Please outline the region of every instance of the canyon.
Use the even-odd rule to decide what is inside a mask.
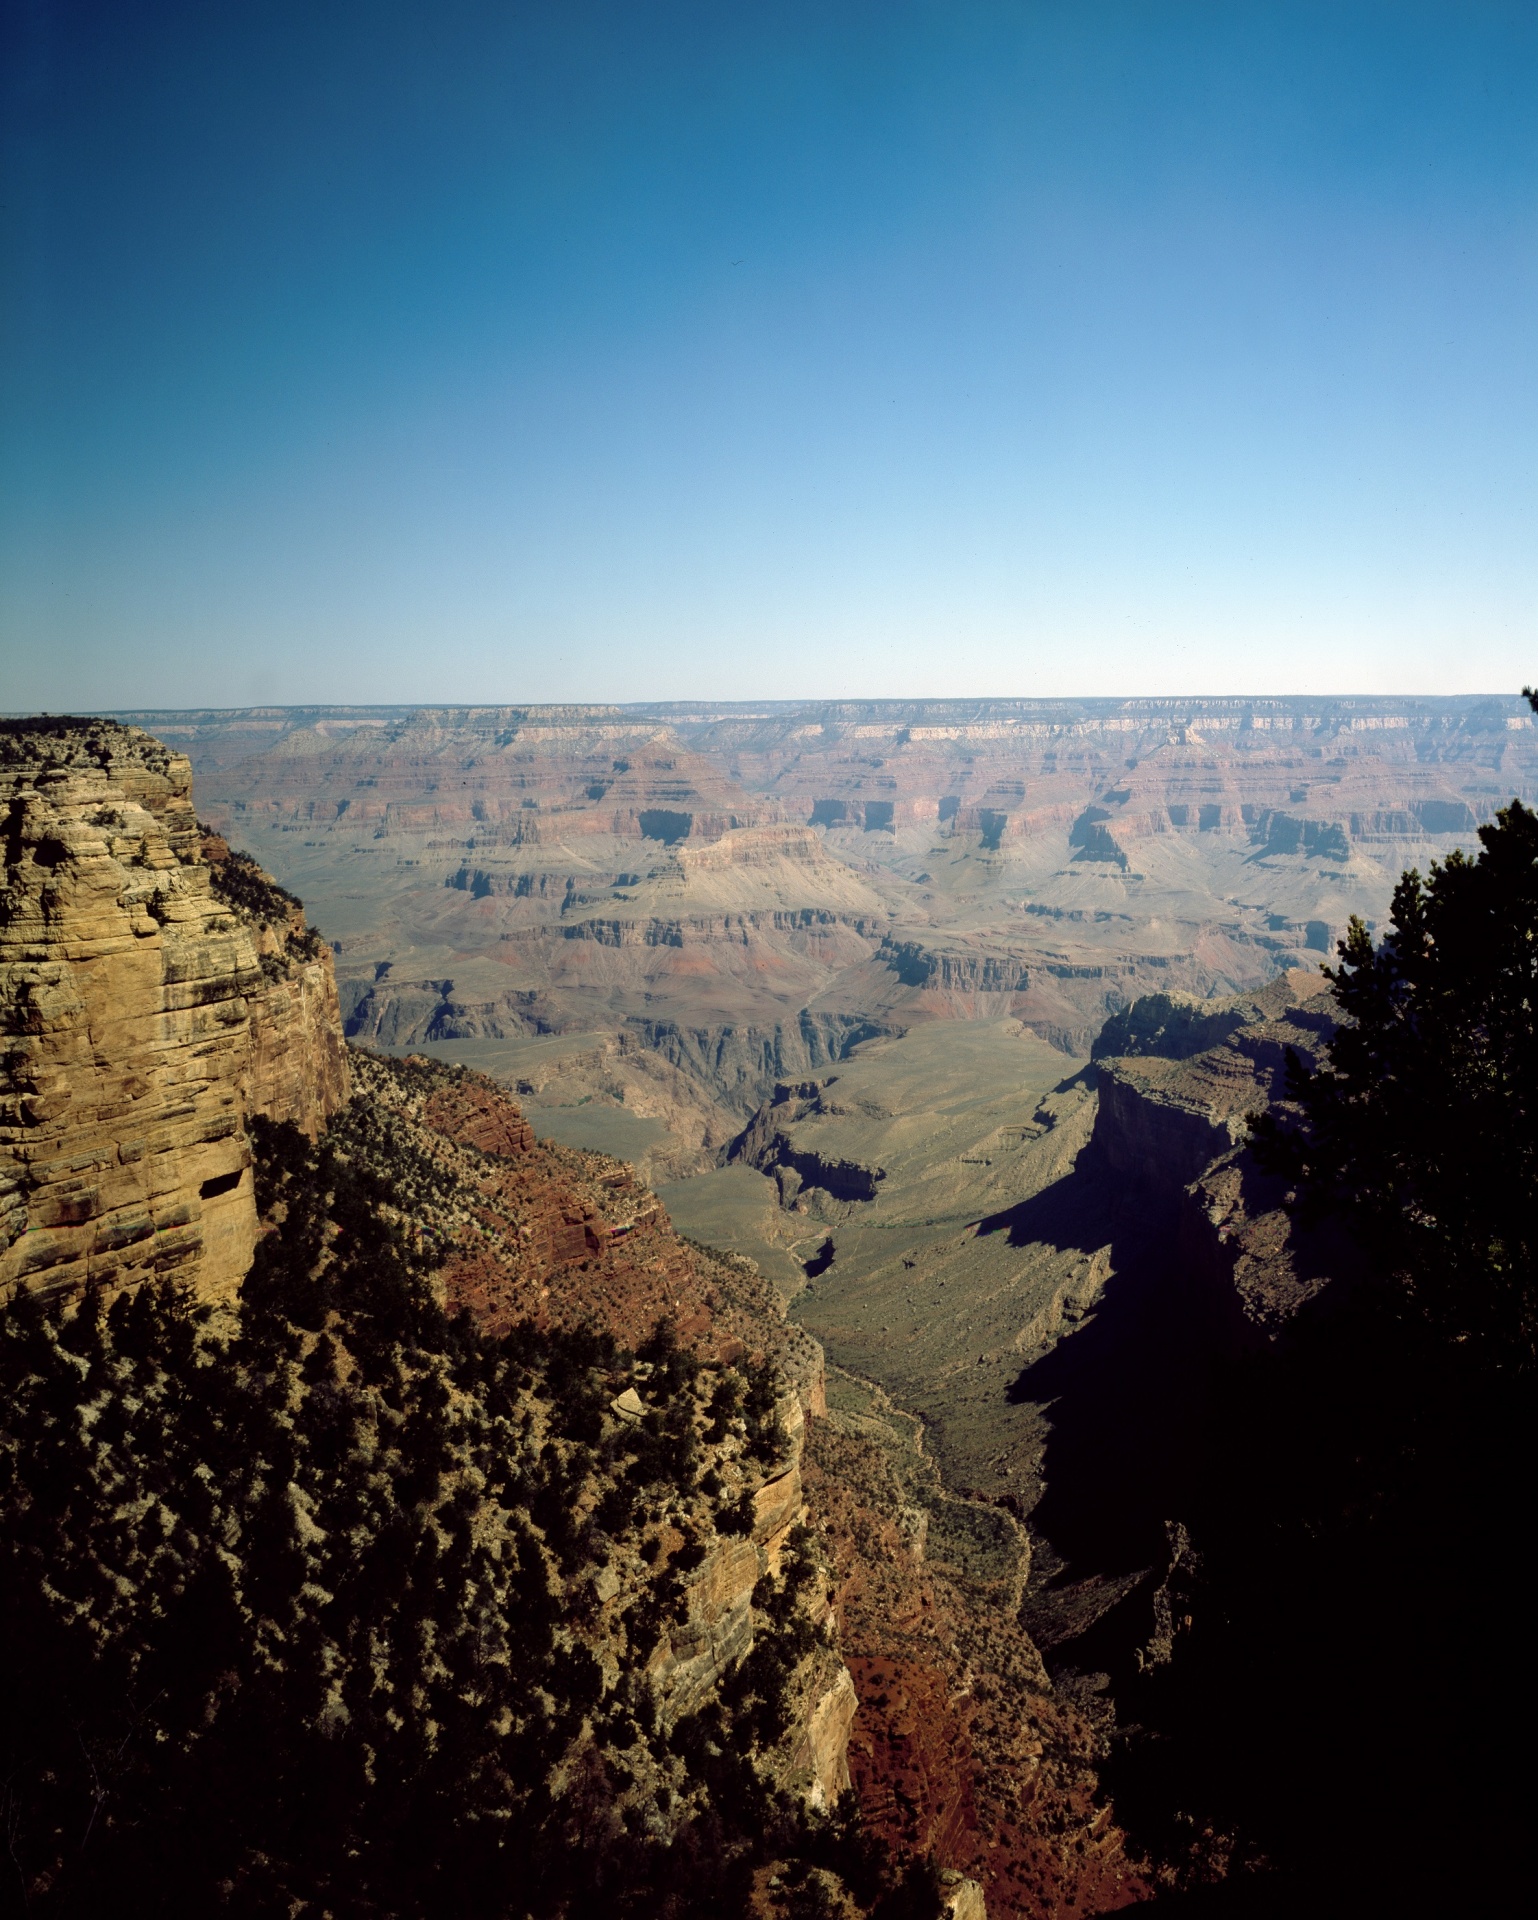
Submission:
[[[1054,1691],[1029,1640],[1012,1620],[1021,1585],[995,1516],[946,1491],[910,1429],[906,1475],[882,1474],[882,1424],[830,1409],[822,1353],[754,1262],[680,1240],[658,1200],[623,1161],[541,1140],[503,1088],[470,1069],[410,1052],[393,1059],[344,1045],[328,950],[314,937],[298,900],[192,812],[188,763],[136,728],[39,724],[4,733],[9,808],[0,987],[3,1012],[8,1299],[65,1315],[120,1306],[163,1283],[238,1326],[254,1276],[297,1260],[289,1286],[334,1295],[358,1229],[342,1222],[311,1238],[307,1168],[345,1164],[371,1196],[369,1234],[427,1260],[442,1307],[492,1341],[599,1340],[601,1399],[582,1384],[574,1418],[609,1454],[689,1458],[678,1493],[642,1499],[563,1432],[572,1385],[532,1385],[519,1442],[558,1501],[527,1510],[568,1621],[563,1659],[591,1661],[601,1692],[650,1698],[655,1744],[609,1749],[598,1737],[561,1768],[600,1769],[622,1784],[606,1819],[663,1830],[691,1818],[702,1791],[675,1741],[690,1726],[730,1725],[744,1672],[784,1672],[782,1703],[754,1739],[764,1781],[816,1811],[854,1786],[873,1837],[943,1866],[941,1908],[976,1920],[992,1887],[996,1913],[1125,1905],[1143,1886],[1097,1785],[1092,1731]],[[336,1308],[301,1307],[306,1379],[319,1391],[360,1334]],[[939,1731],[911,1712],[909,1690],[946,1705]],[[149,1576],[138,1557],[117,1578],[125,1595]],[[385,1277],[359,1241],[365,1292]],[[326,1528],[295,1536],[314,1560]],[[316,1558],[313,1591],[335,1580]]]
[[[597,1325],[633,1354],[664,1319],[706,1370],[770,1366],[784,1453],[763,1473],[728,1448],[709,1468],[720,1491],[662,1524],[652,1559],[621,1551],[581,1600],[601,1665],[626,1643],[615,1622],[669,1572],[683,1597],[647,1671],[680,1720],[707,1706],[768,1624],[761,1602],[804,1524],[825,1543],[799,1604],[822,1638],[797,1669],[775,1779],[820,1805],[851,1783],[872,1832],[943,1865],[953,1912],[1031,1915],[1118,1909],[1170,1884],[1122,1827],[1101,1781],[1122,1673],[1169,1663],[1188,1541],[1167,1504],[1191,1441],[1190,1409],[1213,1357],[1266,1350],[1356,1259],[1342,1236],[1300,1222],[1245,1143],[1249,1114],[1287,1102],[1286,1060],[1318,1060],[1336,1014],[1318,967],[1352,914],[1381,924],[1398,872],[1467,845],[1498,802],[1538,790],[1538,737],[1519,702],[1361,699],[649,708],[258,711],[17,727],[0,742],[7,870],[0,910],[0,1029],[4,1036],[0,1283],[52,1292],[176,1275],[213,1303],[231,1299],[258,1240],[251,1130],[287,1120],[313,1138],[368,1107],[419,1160],[409,1229],[436,1251],[442,1299],[487,1332]],[[645,1362],[607,1379],[606,1434],[652,1414]]]
[[[1086,1054],[1105,1017],[1145,991],[1241,992],[1330,950],[1352,913],[1380,922],[1397,873],[1467,842],[1495,805],[1538,784],[1534,719],[1519,700],[1314,701],[1272,699],[515,709],[340,709],[134,716],[193,760],[203,814],[303,895],[334,950],[348,1031],[385,1045],[591,1035],[605,1062],[582,1069],[596,1100],[604,1074],[640,1117],[659,1120],[676,1163],[701,1168],[773,1086],[833,1062],[862,1041],[940,1019],[1011,1017],[1070,1056]]]
[[[1243,1000],[1284,976],[1314,978],[1353,914],[1381,926],[1399,872],[1447,856],[1507,798],[1538,796],[1538,731],[1520,698],[1402,698],[655,704],[605,708],[330,708],[138,715],[196,763],[202,814],[303,896],[334,953],[346,1030],[367,1044],[472,1064],[513,1089],[541,1136],[619,1154],[655,1186],[686,1233],[757,1261],[837,1364],[877,1383],[929,1424],[930,1446],[957,1487],[1029,1517],[1041,1503],[1044,1426],[1011,1385],[1030,1355],[1088,1319],[1116,1282],[1115,1163],[1099,1184],[1069,1177],[1132,1083],[1101,1064],[1103,1030],[1141,999]],[[1213,1173],[1208,1212],[1238,1201],[1233,1167]],[[1217,1151],[1243,1114],[1192,1136]]]

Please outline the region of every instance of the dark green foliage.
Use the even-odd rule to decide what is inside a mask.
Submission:
[[[119,722],[105,718],[58,715],[38,715],[0,720],[0,766],[24,766],[40,760],[49,765],[109,765],[116,754],[122,754],[157,771],[165,771],[171,758],[167,749],[148,735],[131,731]]]
[[[1482,831],[1483,854],[1404,876],[1395,895],[1392,929],[1376,946],[1355,922],[1331,977],[1344,1016],[1323,1072],[1291,1071],[1297,1113],[1256,1126],[1261,1157],[1297,1183],[1300,1208],[1343,1214],[1360,1236],[1369,1272],[1306,1307],[1280,1341],[1221,1370],[1187,1486],[1170,1494],[1197,1546],[1168,1580],[1175,1657],[1119,1687],[1119,1706],[1132,1725],[1113,1770],[1118,1812],[1138,1839],[1198,1883],[1230,1859],[1236,1871],[1191,1911],[1341,1915],[1515,1911],[1528,1890],[1525,1833],[1533,1770],[1522,1733],[1533,1713],[1525,1523],[1533,1448],[1535,1090],[1538,1086],[1538,817],[1515,802]]]
[[[1255,1128],[1263,1160],[1303,1183],[1312,1205],[1339,1208],[1351,1218],[1381,1271],[1394,1277],[1419,1312],[1447,1338],[1472,1343],[1490,1365],[1531,1367],[1538,1352],[1538,1123],[1538,817],[1516,800],[1479,832],[1484,851],[1472,861],[1456,851],[1424,880],[1412,869],[1395,889],[1391,929],[1375,947],[1363,922],[1354,920],[1331,978],[1345,1021],[1333,1038],[1328,1069],[1314,1074],[1294,1062],[1289,1089],[1304,1112],[1301,1127],[1266,1116]]]
[[[641,1382],[652,1405],[639,1426],[629,1429],[622,1443],[632,1456],[626,1473],[633,1489],[676,1489],[685,1493],[694,1488],[699,1469],[699,1443],[695,1428],[696,1394],[701,1369],[695,1357],[679,1346],[672,1323],[662,1321],[637,1355],[646,1370]]]
[[[751,1490],[745,1490],[736,1501],[724,1503],[718,1510],[716,1517],[717,1529],[724,1534],[746,1536],[752,1532],[755,1519],[753,1496]]]
[[[269,924],[283,924],[302,907],[302,902],[268,875],[251,856],[232,847],[224,860],[210,862],[210,890],[223,902],[249,918]]]
[[[746,1388],[742,1403],[743,1418],[746,1422],[749,1454],[766,1465],[773,1466],[783,1458],[786,1443],[777,1410],[778,1388],[774,1370],[766,1363],[755,1365],[750,1363],[746,1369]]]
[[[700,1371],[696,1357],[679,1343],[676,1328],[669,1319],[659,1320],[653,1333],[638,1351],[637,1358],[652,1368],[651,1390],[660,1397],[671,1398],[692,1387]]]
[[[789,1726],[788,1690],[792,1675],[816,1643],[815,1632],[805,1610],[798,1605],[799,1596],[812,1578],[814,1569],[810,1554],[810,1536],[805,1528],[798,1528],[783,1553],[780,1578],[765,1575],[756,1585],[752,1603],[762,1622],[753,1646],[722,1687],[722,1700],[732,1711],[735,1724],[765,1749],[775,1746]]]
[[[214,897],[241,917],[254,924],[287,929],[287,945],[302,957],[313,960],[321,951],[320,937],[305,925],[289,926],[302,909],[302,902],[271,878],[251,856],[232,847],[224,859],[209,863],[209,886]]]
[[[326,1148],[306,1155],[283,1137],[286,1165],[263,1170],[288,1205],[286,1224],[262,1242],[232,1341],[170,1288],[48,1311],[24,1297],[0,1327],[4,1404],[4,1741],[18,1871],[37,1911],[100,1908],[110,1887],[154,1888],[157,1911],[282,1910],[294,1899],[325,1899],[341,1911],[425,1911],[441,1902],[495,1912],[510,1845],[533,1846],[551,1816],[544,1781],[598,1692],[591,1656],[556,1640],[557,1608],[541,1554],[520,1508],[486,1510],[529,1469],[495,1391],[503,1358],[445,1320],[401,1238]],[[497,1464],[484,1494],[463,1471],[472,1443]],[[459,1399],[455,1376],[478,1369],[491,1382],[483,1400]],[[329,1217],[337,1254],[320,1283],[309,1278]],[[338,1333],[310,1338],[335,1302]]]
[[[1179,1624],[1172,1661],[1117,1686],[1118,1708],[1131,1729],[1108,1776],[1119,1815],[1137,1841],[1199,1882],[1232,1844],[1238,1874],[1212,1911],[1343,1914],[1512,1911],[1527,1876],[1524,1838],[1533,1768],[1520,1732],[1533,1715],[1525,1514],[1534,1437],[1531,1400],[1520,1377],[1491,1377],[1467,1351],[1403,1315],[1392,1297],[1364,1288],[1355,1299],[1307,1312],[1279,1347],[1233,1364],[1218,1382],[1207,1417],[1201,1469],[1177,1499],[1198,1551],[1171,1575],[1170,1612]],[[1279,1906],[1264,1905],[1273,1875],[1288,1892]]]
[[[827,1888],[823,1875],[833,1874],[862,1910],[869,1910],[873,1920],[939,1920],[944,1910],[939,1875],[932,1859],[919,1859],[896,1866],[862,1826],[854,1791],[847,1790],[832,1809],[807,1821],[796,1857],[783,1868],[774,1898],[777,1912],[787,1920],[821,1920],[821,1916],[841,1910]]]
[[[0,1912],[266,1915],[304,1910],[348,1920],[721,1916],[743,1912],[755,1863],[799,1854],[806,1817],[768,1789],[752,1761],[781,1724],[776,1705],[806,1622],[766,1595],[774,1619],[730,1700],[666,1739],[641,1668],[706,1549],[691,1533],[647,1594],[615,1687],[572,1627],[592,1602],[588,1568],[608,1533],[634,1538],[639,1502],[622,1465],[691,1473],[697,1366],[666,1333],[652,1343],[648,1394],[670,1396],[646,1432],[605,1433],[600,1408],[627,1362],[605,1335],[521,1327],[495,1341],[444,1315],[402,1205],[429,1170],[384,1116],[357,1101],[318,1145],[289,1127],[257,1127],[257,1191],[271,1221],[230,1325],[168,1287],[52,1305],[23,1294],[0,1318],[0,1780],[9,1852],[0,1874]],[[666,1828],[616,1801],[640,1768],[651,1768]]]
[[[743,1378],[732,1369],[722,1373],[711,1395],[708,1405],[709,1417],[702,1437],[708,1442],[714,1444],[724,1439],[731,1423],[741,1408],[744,1391]]]

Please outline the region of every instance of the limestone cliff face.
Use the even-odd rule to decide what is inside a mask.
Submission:
[[[777,1577],[793,1528],[807,1519],[801,1472],[805,1420],[799,1395],[789,1391],[779,1401],[778,1417],[785,1440],[785,1457],[752,1496],[753,1522],[747,1537],[716,1536],[697,1570],[687,1579],[685,1618],[661,1641],[652,1668],[666,1722],[697,1710],[754,1644],[753,1593],[760,1579]],[[808,1603],[825,1633],[825,1644],[814,1651],[797,1675],[790,1730],[780,1755],[777,1781],[818,1805],[830,1805],[850,1784],[847,1754],[849,1733],[858,1704],[852,1677],[833,1645],[832,1618],[825,1591],[819,1589]]]
[[[1229,1150],[1244,1135],[1246,1104],[1254,1105],[1255,1086],[1238,1061],[1222,1060],[1210,1064],[1156,1060],[1105,1061],[1100,1066],[1099,1101],[1094,1139],[1119,1187],[1118,1197],[1145,1208],[1152,1200],[1174,1210],[1180,1193],[1218,1155]]]
[[[247,1268],[257,1233],[246,1123],[258,1111],[316,1130],[347,1096],[347,1071],[330,961],[296,910],[246,861],[242,897],[219,885],[192,808],[190,765],[144,733],[103,722],[10,723],[0,735],[0,812],[4,866],[0,898],[0,1293],[22,1286],[73,1287],[92,1279],[114,1286],[172,1272],[210,1299],[229,1295]],[[282,912],[263,912],[264,886]]]
[[[348,1098],[350,1078],[333,963],[330,953],[308,929],[301,903],[285,896],[219,836],[204,832],[200,845],[216,900],[235,909],[254,948],[263,980],[247,997],[250,1009],[248,1106],[251,1112],[292,1121],[314,1137]]]

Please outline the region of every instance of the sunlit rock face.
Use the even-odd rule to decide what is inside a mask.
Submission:
[[[330,955],[304,926],[302,913],[260,874],[243,901],[221,889],[222,842],[206,847],[192,807],[190,763],[144,733],[103,722],[11,722],[0,736],[0,797],[4,866],[0,900],[0,1289],[131,1284],[155,1274],[174,1274],[211,1300],[231,1295],[249,1264],[257,1230],[246,1122],[257,1111],[317,1130],[347,1096],[347,1072]]]
[[[822,1350],[786,1318],[782,1300],[754,1265],[682,1241],[658,1200],[623,1163],[536,1140],[516,1104],[488,1078],[413,1055],[398,1063],[355,1049],[356,1107],[383,1121],[376,1136],[424,1170],[409,1227],[447,1253],[438,1273],[445,1304],[496,1336],[522,1323],[604,1330],[628,1356],[665,1322],[696,1357],[708,1383],[741,1364],[772,1368],[774,1445],[767,1455],[753,1451],[741,1420],[691,1418],[699,1458],[658,1514],[649,1557],[640,1555],[637,1522],[610,1515],[598,1572],[573,1577],[566,1599],[610,1685],[638,1658],[664,1734],[726,1697],[723,1690],[745,1655],[784,1626],[766,1611],[766,1596],[796,1561],[816,1520],[802,1479],[809,1417],[827,1413]],[[818,1806],[831,1805],[850,1784],[847,1749],[858,1698],[838,1644],[827,1573],[820,1568],[799,1585],[792,1610],[811,1629],[787,1677],[784,1730],[761,1758],[776,1786]],[[650,1363],[626,1359],[606,1378],[604,1424],[611,1443],[674,1417],[693,1402]],[[623,1456],[583,1454],[609,1487],[621,1480]],[[595,1483],[583,1505],[594,1524],[603,1504]],[[649,1646],[636,1637],[660,1593]]]

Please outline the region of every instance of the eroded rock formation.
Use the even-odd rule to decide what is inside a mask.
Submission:
[[[711,1254],[679,1240],[655,1198],[620,1161],[536,1142],[514,1102],[487,1077],[416,1058],[390,1063],[360,1052],[353,1057],[358,1094],[348,1122],[410,1199],[409,1228],[444,1255],[439,1271],[445,1301],[494,1335],[525,1319],[541,1327],[601,1328],[628,1350],[642,1348],[661,1323],[705,1363],[706,1379],[738,1380],[737,1368],[757,1369],[772,1446],[751,1447],[740,1419],[695,1413],[686,1429],[701,1458],[660,1514],[650,1559],[617,1540],[573,1606],[587,1618],[586,1642],[610,1676],[618,1676],[640,1620],[658,1615],[644,1669],[666,1730],[707,1708],[768,1626],[765,1597],[804,1554],[799,1542],[811,1518],[801,1477],[807,1415],[824,1407],[821,1351],[785,1317],[782,1302],[749,1262]],[[773,1759],[776,1782],[818,1805],[830,1805],[850,1783],[845,1749],[858,1701],[837,1643],[825,1579],[802,1577],[796,1611],[812,1629],[787,1686],[787,1726]],[[609,1385],[608,1423],[618,1430],[683,1437],[680,1395],[660,1386],[666,1370],[639,1362]],[[651,1602],[672,1591],[671,1612]],[[728,1385],[719,1405],[735,1406]]]
[[[1026,1560],[1024,1534],[1003,1512],[947,1494],[924,1451],[920,1425],[866,1383],[834,1373],[829,1418],[813,1427],[808,1480],[834,1563],[834,1609],[860,1701],[850,1737],[850,1770],[868,1821],[890,1840],[946,1862],[957,1911],[1019,1916],[1116,1911],[1151,1893],[1095,1777],[1096,1731],[1051,1685],[1036,1648],[1019,1623],[1019,1583]]]
[[[207,848],[193,811],[189,762],[137,730],[103,723],[9,723],[0,735],[4,868],[0,923],[0,1293],[19,1286],[74,1287],[89,1279],[116,1286],[171,1272],[211,1299],[229,1296],[249,1265],[256,1229],[247,1128],[253,1112],[292,1120],[313,1134],[346,1097],[348,1079],[330,954],[307,929],[298,905],[216,839]]]

